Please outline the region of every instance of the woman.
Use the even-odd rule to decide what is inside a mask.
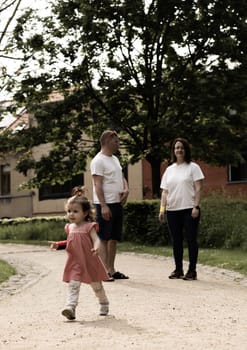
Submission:
[[[168,278],[173,279],[183,278],[185,280],[196,280],[197,276],[196,267],[198,255],[198,245],[197,240],[198,226],[200,218],[200,205],[202,185],[204,176],[199,166],[195,163],[191,161],[191,153],[190,146],[187,140],[182,138],[177,138],[172,142],[171,153],[171,158],[172,164],[168,166],[162,177],[161,186],[162,191],[159,218],[160,222],[164,222],[165,213],[173,245],[173,252],[175,263],[175,269]],[[187,238],[189,257],[189,265],[187,273],[184,276],[183,265],[183,233],[185,233]]]

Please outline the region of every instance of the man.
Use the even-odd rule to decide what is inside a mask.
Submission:
[[[117,133],[115,131],[105,130],[100,137],[101,151],[95,156],[91,162],[90,168],[93,181],[93,199],[96,209],[96,218],[99,225],[99,229],[98,234],[101,241],[100,251],[100,255],[107,269],[109,276],[109,281],[114,281],[114,279],[127,279],[129,277],[118,271],[116,271],[114,266],[118,241],[121,241],[123,218],[123,206],[126,202],[129,193],[128,184],[122,172],[122,168],[118,159],[114,154],[119,150],[119,141]]]

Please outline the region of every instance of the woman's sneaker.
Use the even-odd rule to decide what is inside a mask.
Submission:
[[[71,307],[67,307],[63,310],[61,311],[63,312],[61,312],[63,316],[64,316],[69,320],[74,320],[75,318],[75,309]]]
[[[100,316],[107,316],[109,312],[109,305],[108,303],[106,304],[100,304]]]
[[[197,280],[197,272],[195,271],[188,271],[183,278],[183,280]]]
[[[170,274],[169,279],[179,279],[184,277],[184,273],[183,270],[175,270]]]

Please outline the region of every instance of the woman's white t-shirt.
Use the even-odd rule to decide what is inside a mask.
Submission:
[[[103,177],[103,191],[106,203],[110,204],[111,203],[120,203],[120,195],[123,191],[123,179],[122,168],[119,161],[117,157],[113,155],[108,157],[100,152],[93,158],[90,165],[91,175],[98,175]],[[96,204],[100,204],[99,200],[96,193],[94,185],[93,186],[93,202]]]
[[[187,163],[185,162],[181,164],[174,163],[167,167],[162,177],[160,188],[167,191],[167,197],[166,210],[179,210],[191,208],[194,206],[194,195],[195,197],[194,183],[195,181],[205,179],[200,166],[193,162]]]

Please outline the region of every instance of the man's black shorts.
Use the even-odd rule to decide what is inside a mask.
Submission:
[[[122,234],[123,216],[123,206],[119,203],[115,203],[111,204],[107,204],[109,207],[111,211],[112,215],[111,219],[108,221],[103,219],[101,213],[101,205],[99,204],[95,204],[96,212],[96,220],[99,226],[99,228],[98,235],[101,240],[114,240],[121,241]]]

